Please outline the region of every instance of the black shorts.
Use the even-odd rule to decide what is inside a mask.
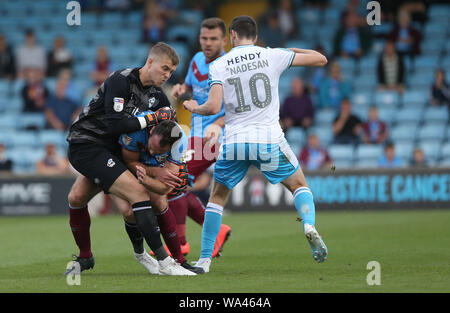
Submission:
[[[111,186],[123,172],[125,172],[127,168],[117,153],[113,153],[104,146],[94,143],[69,143],[68,157],[71,164],[76,170],[86,177],[90,179],[102,189],[107,194]]]

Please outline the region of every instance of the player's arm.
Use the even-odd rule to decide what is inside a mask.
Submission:
[[[158,180],[158,179],[148,176],[146,169],[144,167],[137,165],[136,168],[136,174],[140,183],[149,190],[156,193],[162,195],[166,195],[173,189]],[[178,174],[179,166],[170,162],[166,162],[164,168],[171,172],[175,175]]]
[[[202,115],[212,115],[216,114],[220,112],[223,98],[223,87],[221,83],[214,83],[211,87],[209,92],[208,99],[205,103],[200,106],[198,105],[197,101],[193,100],[189,100],[182,102],[185,109],[193,113],[196,113]]]
[[[105,111],[109,134],[118,136],[125,133],[130,133],[149,127],[156,125],[160,121],[166,119],[162,112],[172,110],[169,108],[163,108],[155,112],[149,112],[148,115],[136,117],[124,111],[124,109],[129,98],[129,83],[125,78],[118,74],[115,74],[106,80],[104,84],[105,94],[104,93],[105,101]]]
[[[291,48],[287,48],[290,50],[294,52],[295,54],[291,66],[322,66],[326,65],[328,61],[326,57],[320,53],[314,50],[307,49]]]
[[[122,157],[127,167],[132,173],[136,175],[137,173],[136,167],[139,166],[145,169],[148,176],[152,178],[157,178],[156,182],[159,188],[159,190],[163,190],[166,186],[172,188],[178,187],[181,182],[181,179],[171,171],[166,168],[161,168],[157,167],[147,166],[139,162],[139,158],[140,152],[136,151],[132,151],[122,147]]]

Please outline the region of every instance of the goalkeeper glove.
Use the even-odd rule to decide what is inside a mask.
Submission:
[[[147,125],[147,127],[152,127],[156,125],[161,121],[174,119],[176,116],[175,112],[172,108],[166,107],[164,107],[154,112],[144,115]]]

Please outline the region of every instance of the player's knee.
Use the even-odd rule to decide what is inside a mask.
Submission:
[[[149,200],[149,196],[147,191],[145,187],[140,184],[136,184],[132,189],[132,192],[128,193],[127,194],[128,199],[127,199],[130,204],[132,204],[138,202],[147,201]]]
[[[77,207],[75,208],[81,207],[83,207],[88,204],[86,202],[86,197],[82,193],[78,192],[75,190],[71,190],[68,196],[68,202],[71,207]]]
[[[156,212],[161,212],[167,208],[168,206],[168,202],[166,198],[167,197],[156,197],[152,199],[151,200],[152,205]]]
[[[135,222],[133,211],[131,207],[132,206],[128,206],[128,208],[122,210],[122,214],[125,221],[126,220],[128,222]]]

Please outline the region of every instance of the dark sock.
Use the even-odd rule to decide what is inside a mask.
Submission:
[[[153,252],[154,252],[157,259],[160,260],[166,259],[168,255],[163,246],[161,241],[159,229],[157,221],[155,215],[151,206],[150,201],[143,201],[132,204],[132,208],[134,213],[135,220],[139,230],[143,236],[145,240]]]
[[[188,205],[188,211],[187,213],[190,218],[200,225],[203,225],[205,213],[205,208],[203,204],[199,198],[194,194],[190,192],[186,192],[186,197]]]
[[[176,199],[169,199],[169,209],[172,211],[176,221],[176,229],[179,240],[181,245],[186,244],[186,219],[188,207],[188,203],[185,195]]]
[[[69,222],[72,232],[73,236],[78,247],[80,252],[79,255],[82,258],[90,258],[92,255],[91,249],[90,232],[90,217],[87,206],[81,208],[69,208]]]
[[[186,260],[183,255],[181,251],[180,242],[177,235],[176,229],[176,225],[175,216],[169,208],[167,208],[162,212],[157,215],[158,223],[160,227],[160,231],[169,250],[174,258],[180,263],[184,263]]]
[[[134,252],[138,254],[142,254],[144,251],[143,241],[143,237],[136,224],[133,224],[126,221],[124,221],[126,231],[128,235],[133,246]]]

